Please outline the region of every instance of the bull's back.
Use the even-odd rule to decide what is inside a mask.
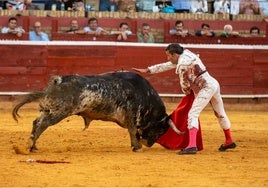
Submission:
[[[129,97],[129,98],[134,97],[135,102],[137,100],[141,102],[149,102],[157,103],[153,105],[165,106],[164,105],[161,99],[156,91],[148,81],[143,77],[138,74],[131,72],[115,72],[111,73],[108,73],[96,76],[100,78],[100,80],[104,79],[105,81],[109,83],[110,84],[106,84],[105,83],[106,87],[112,86],[116,94],[117,92],[117,96],[119,96],[122,94],[126,94],[123,91],[128,92],[126,93]]]
[[[151,84],[150,84],[148,80],[138,74],[131,72],[114,72],[116,73],[112,73],[112,74],[126,82],[129,82],[133,87],[135,92],[141,100],[148,100],[148,98],[150,102],[157,102],[159,105],[164,106],[164,105],[158,94]]]
[[[119,119],[118,114],[123,114],[127,113],[130,117],[142,116],[145,123],[151,119],[157,120],[163,118],[166,114],[166,109],[161,99],[156,91],[146,79],[136,73],[128,72],[115,72],[109,73],[95,75],[81,76],[62,76],[61,89],[57,90],[62,92],[66,98],[68,97],[66,94],[66,90],[70,90],[70,94],[73,98],[73,105],[78,107],[73,111],[79,113],[84,109],[87,115],[94,114],[94,117],[113,119]]]

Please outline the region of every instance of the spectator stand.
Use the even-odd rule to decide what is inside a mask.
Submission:
[[[89,34],[83,34],[85,35],[77,34],[60,33],[56,33],[56,32],[52,34],[52,40],[55,41],[117,41],[117,37],[117,35],[107,35],[97,36]],[[135,35],[130,35],[132,36],[128,36],[128,39],[123,41],[118,41],[119,42],[137,42],[137,36]]]
[[[91,11],[88,16],[94,16],[98,18],[99,24],[102,27],[108,30],[117,30],[121,22],[127,22],[129,25],[134,35],[141,29],[141,24],[145,22],[151,25],[151,31],[155,38],[155,43],[185,42],[197,43],[216,43],[225,44],[229,43],[246,44],[267,44],[268,23],[260,19],[260,16],[250,15],[237,15],[233,21],[226,18],[222,19],[207,19],[205,14],[203,19],[202,15],[188,14],[175,14],[155,13],[143,12],[133,13],[134,17],[124,17],[127,15],[122,16],[120,12],[106,12],[109,13],[113,13],[114,18],[108,17],[102,17],[105,13]],[[81,27],[87,26],[88,17],[74,16],[69,16],[69,12],[71,14],[74,12],[65,11],[53,11],[59,14],[62,12],[67,16],[52,17],[42,16],[28,16],[29,11],[22,11],[20,16],[16,16],[18,20],[18,24],[24,28],[26,32],[29,32],[31,27],[35,21],[40,21],[42,25],[43,30],[50,36],[52,40],[85,40],[114,41],[114,36],[109,37],[97,38],[90,37],[86,39],[88,37],[78,36],[76,37],[64,34],[60,36],[58,32],[67,29],[69,27],[71,19],[77,18]],[[213,30],[218,34],[222,31],[225,24],[229,24],[233,25],[234,30],[243,34],[247,33],[248,35],[251,26],[256,26],[260,28],[261,34],[266,35],[266,38],[260,39],[255,38],[245,39],[226,39],[214,40],[194,37],[186,39],[181,39],[175,36],[170,37],[169,32],[170,28],[174,27],[175,23],[179,19],[184,20],[184,27],[188,29],[193,34],[200,29],[202,23],[208,23]],[[6,26],[9,18],[19,13],[15,11],[7,11],[8,15],[0,16],[0,28]],[[129,37],[129,42],[133,42],[137,41],[134,36]],[[0,11],[0,15],[3,15],[3,10]],[[242,20],[236,20],[239,16]]]
[[[14,34],[4,34],[0,33],[0,40],[29,40],[29,35],[27,31],[26,33],[25,33],[20,37],[19,37]]]

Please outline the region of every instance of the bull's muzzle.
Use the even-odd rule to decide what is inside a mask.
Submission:
[[[140,142],[142,145],[149,147],[148,143],[146,139],[141,139]]]
[[[151,142],[146,139],[141,139],[140,142],[141,144],[147,147],[152,147],[152,145],[156,142],[152,142],[150,143]]]

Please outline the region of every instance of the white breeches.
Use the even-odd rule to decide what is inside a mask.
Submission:
[[[225,130],[230,128],[230,121],[224,109],[224,107],[220,92],[220,87],[218,81],[212,77],[207,73],[206,72],[203,76],[202,74],[203,79],[207,82],[206,83],[199,91],[196,95],[191,108],[188,114],[188,129],[195,128],[199,129],[198,128],[198,119],[202,111],[207,105],[210,102],[214,111],[215,116],[216,116],[221,127],[221,128]]]

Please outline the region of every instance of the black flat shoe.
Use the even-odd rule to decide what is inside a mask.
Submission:
[[[182,150],[177,153],[177,154],[181,155],[190,154],[196,154],[198,150],[197,147],[193,147],[189,148],[183,149]]]
[[[236,145],[234,142],[230,144],[225,146],[225,145],[222,144],[219,148],[219,151],[224,151],[228,149],[233,149],[237,146]]]

